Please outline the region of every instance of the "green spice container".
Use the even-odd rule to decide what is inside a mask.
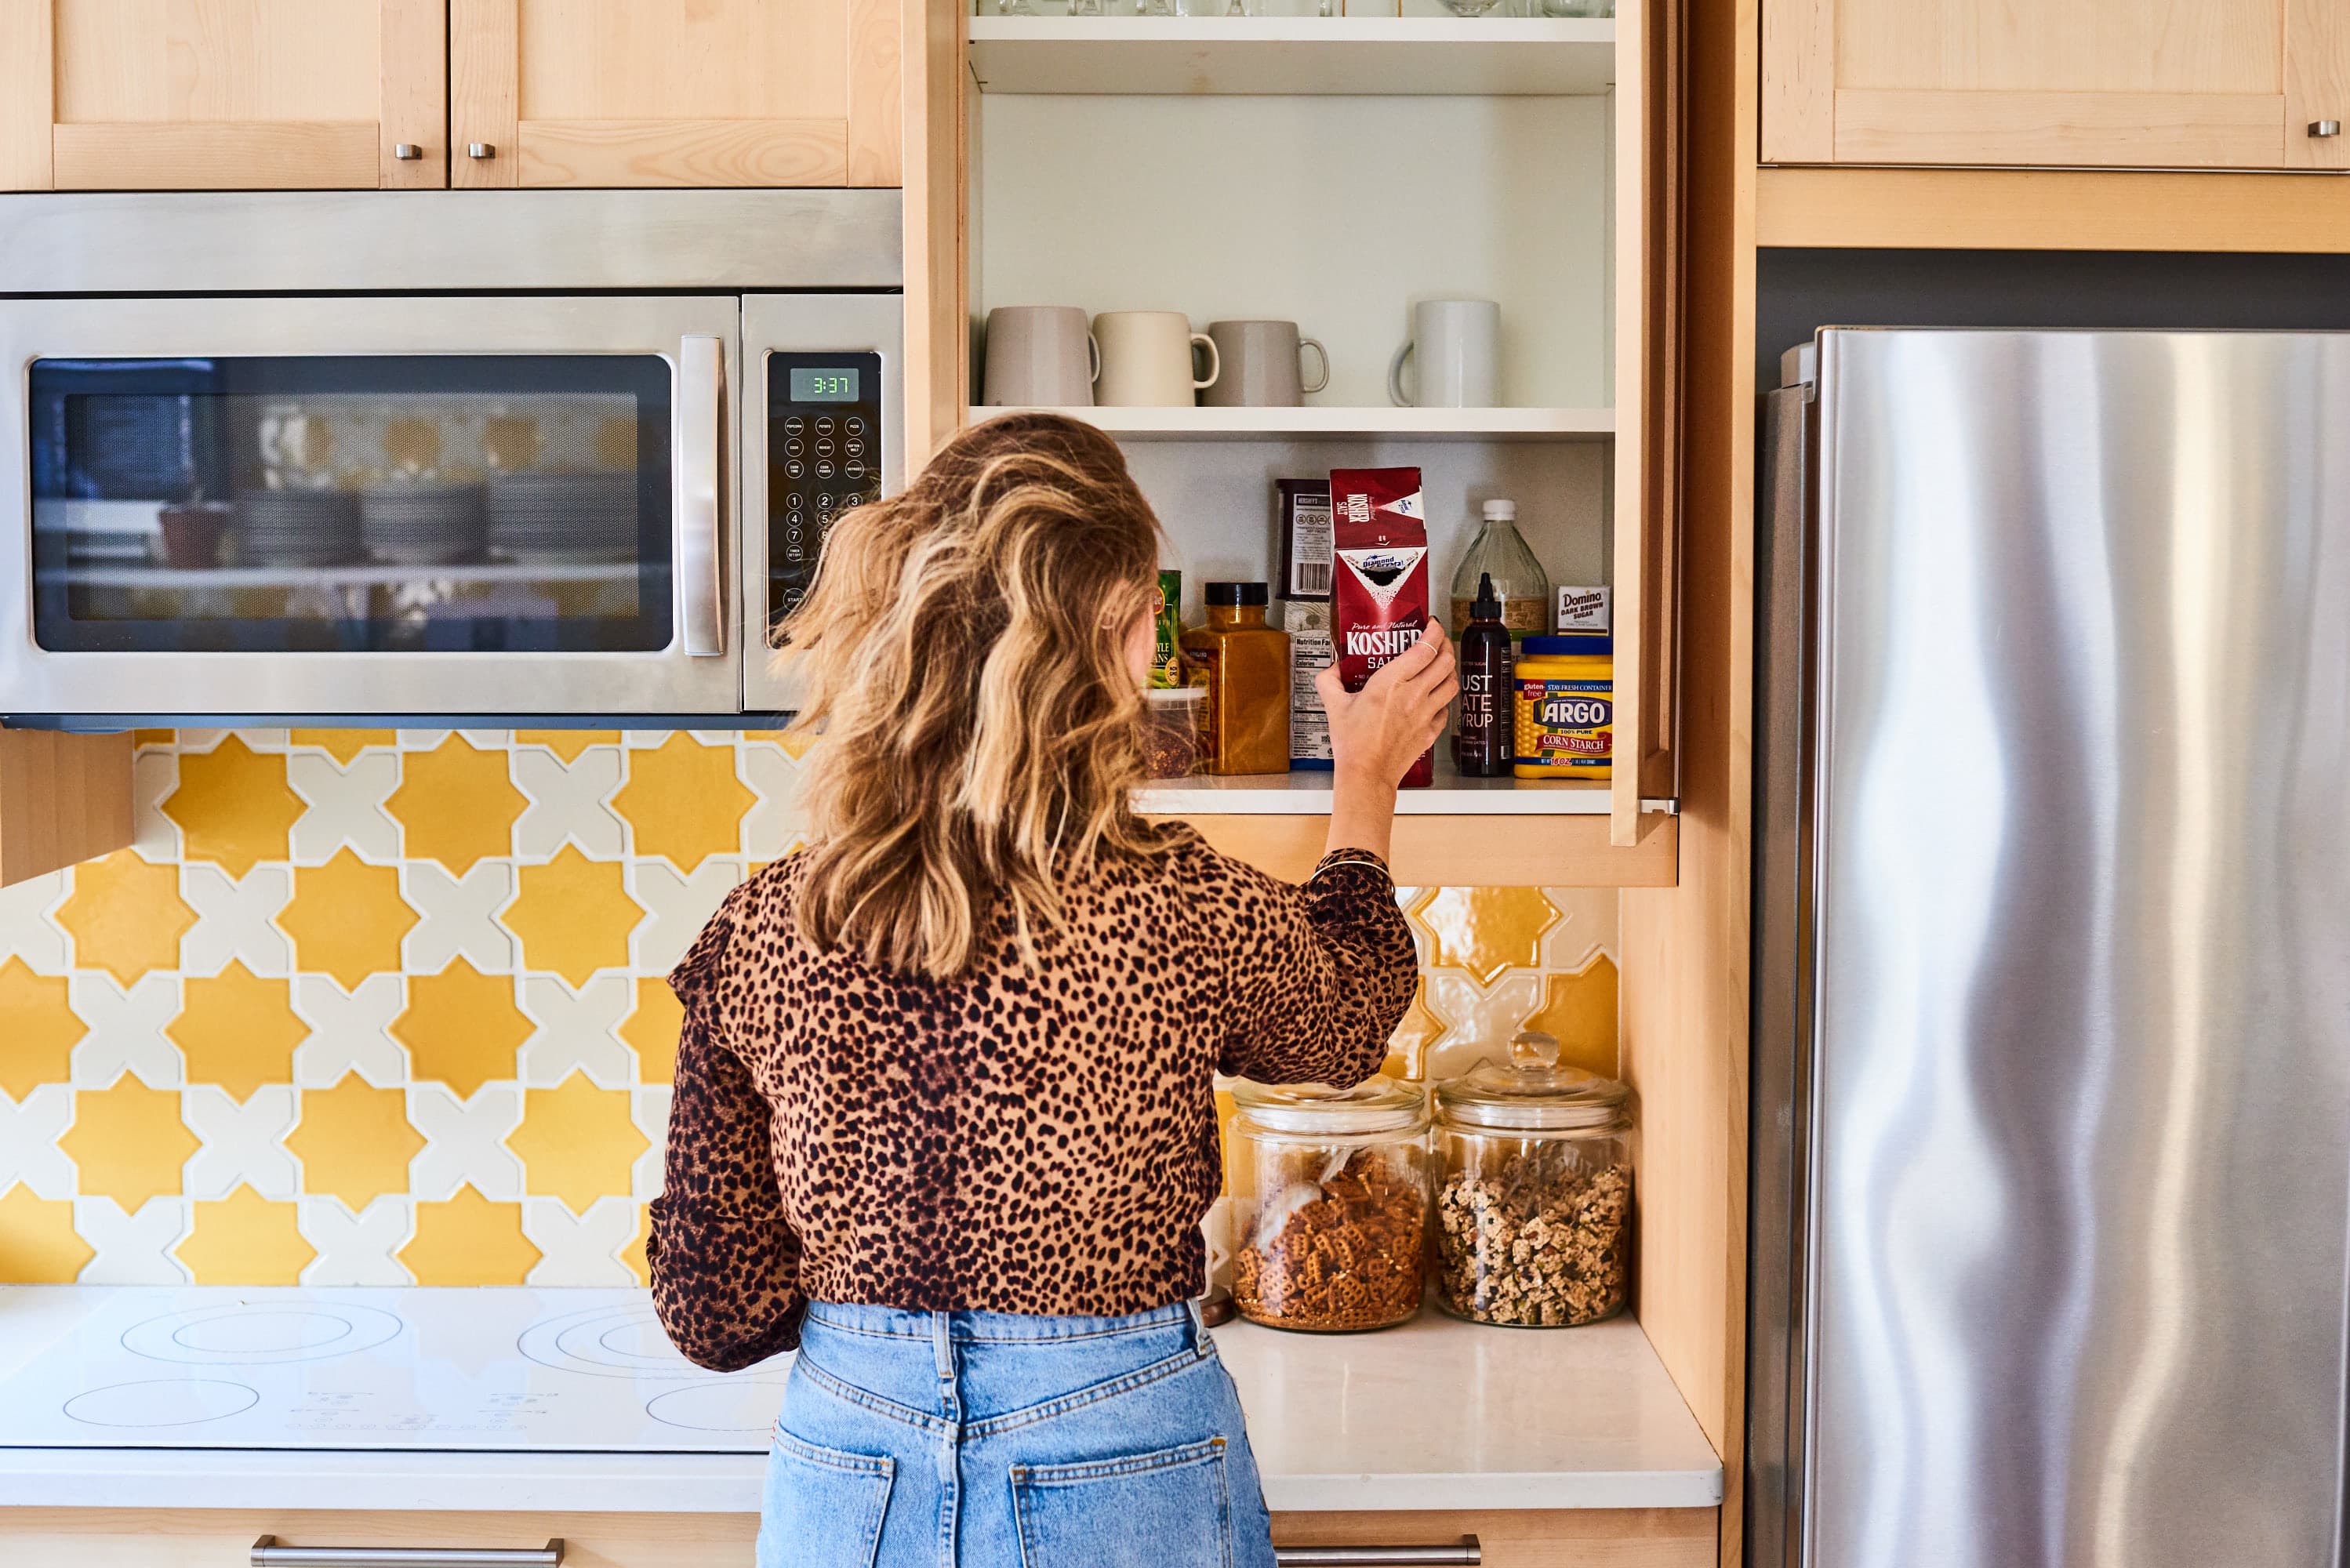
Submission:
[[[1161,570],[1159,574],[1159,604],[1155,618],[1155,651],[1149,686],[1155,690],[1172,690],[1189,685],[1181,660],[1180,612],[1180,570]]]

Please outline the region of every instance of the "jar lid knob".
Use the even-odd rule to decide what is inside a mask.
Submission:
[[[1513,1064],[1521,1070],[1534,1068],[1555,1069],[1561,1052],[1561,1043],[1555,1035],[1536,1030],[1523,1030],[1513,1037],[1510,1048]]]

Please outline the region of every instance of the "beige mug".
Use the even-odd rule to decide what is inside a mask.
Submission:
[[[1322,392],[1330,384],[1327,349],[1317,340],[1301,336],[1295,322],[1283,320],[1237,320],[1211,322],[1206,334],[1217,347],[1222,373],[1199,398],[1202,405],[1219,407],[1290,407],[1301,404],[1304,394]],[[1309,382],[1303,378],[1300,360],[1305,348],[1311,348],[1319,362],[1318,375]]]
[[[1002,407],[1091,407],[1095,400],[1094,386],[1101,369],[1098,347],[1088,330],[1086,313],[1076,306],[1002,306],[990,310],[986,320],[983,397],[984,405]]]
[[[1100,348],[1101,369],[1095,399],[1102,406],[1159,407],[1191,406],[1195,390],[1213,386],[1221,376],[1222,363],[1218,346],[1209,336],[1191,332],[1187,316],[1167,311],[1105,311],[1094,318],[1093,330]],[[1194,349],[1206,349],[1209,369],[1204,379],[1194,375]]]

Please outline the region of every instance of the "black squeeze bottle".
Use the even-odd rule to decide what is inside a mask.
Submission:
[[[1458,653],[1460,699],[1454,742],[1456,769],[1463,777],[1503,777],[1512,774],[1513,742],[1512,677],[1513,666],[1513,645],[1490,575],[1482,573],[1469,624],[1461,630]]]

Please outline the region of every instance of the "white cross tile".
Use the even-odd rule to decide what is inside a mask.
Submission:
[[[69,1006],[88,1026],[88,1033],[72,1049],[69,1077],[76,1087],[102,1088],[110,1085],[128,1067],[151,1088],[177,1088],[184,1085],[184,1057],[161,1032],[182,1011],[182,979],[174,972],[149,972],[126,993],[107,974],[78,970],[69,977]]]
[[[494,917],[515,895],[515,873],[510,864],[491,860],[478,861],[462,881],[452,877],[434,862],[411,859],[400,867],[403,899],[421,917],[403,940],[403,968],[411,973],[437,974],[456,956],[463,956],[476,970],[484,973],[511,972],[515,960],[513,940]]]
[[[313,974],[294,978],[291,1005],[314,1033],[294,1052],[294,1083],[304,1087],[330,1088],[355,1067],[373,1087],[387,1088],[406,1085],[410,1065],[407,1052],[387,1031],[405,1008],[404,980],[400,975],[377,974],[365,979],[355,992],[344,992],[331,979]]]
[[[577,994],[553,976],[525,975],[521,985],[521,1006],[538,1027],[521,1050],[521,1080],[527,1087],[556,1087],[576,1069],[584,1070],[598,1088],[628,1088],[633,1082],[634,1054],[618,1039],[614,1029],[634,1009],[635,989],[631,976],[608,973],[594,978]]]
[[[528,1285],[546,1287],[625,1286],[635,1283],[634,1275],[617,1255],[635,1236],[638,1209],[632,1199],[608,1196],[596,1199],[585,1215],[575,1217],[558,1199],[542,1197],[525,1198],[522,1204],[523,1234],[544,1254],[526,1277]]]
[[[664,1187],[666,1133],[673,1098],[673,1088],[666,1085],[643,1086],[631,1093],[631,1120],[650,1141],[650,1146],[631,1167],[631,1194],[634,1199],[642,1202],[659,1195]]]
[[[308,1195],[297,1200],[296,1228],[318,1254],[301,1274],[302,1284],[314,1287],[402,1286],[414,1283],[413,1277],[393,1254],[413,1236],[413,1201],[404,1196],[380,1195],[356,1216],[338,1198]]]
[[[756,795],[756,803],[746,815],[743,839],[748,859],[755,864],[780,859],[804,833],[805,821],[797,803],[797,766],[776,746],[754,743],[741,748],[740,772]]]
[[[132,784],[133,825],[132,847],[141,858],[156,864],[175,860],[182,851],[179,826],[161,811],[161,802],[177,789],[178,762],[173,753],[150,752],[134,756]]]
[[[0,889],[0,964],[12,956],[18,957],[37,972],[52,976],[69,968],[68,938],[52,916],[70,892],[70,872],[62,870],[45,874]]]
[[[257,975],[276,978],[288,974],[292,955],[287,939],[272,923],[292,897],[292,872],[283,866],[257,865],[238,881],[213,866],[188,863],[181,867],[181,896],[199,919],[183,940],[181,968],[186,974],[217,976],[234,959]]]
[[[275,1085],[259,1087],[242,1106],[224,1090],[215,1085],[194,1085],[182,1094],[182,1119],[203,1143],[183,1171],[183,1189],[188,1197],[203,1201],[226,1199],[240,1182],[249,1183],[260,1196],[275,1200],[294,1199],[299,1188],[299,1164],[281,1141],[296,1122],[296,1097],[291,1085]]]
[[[1478,1057],[1502,1050],[1542,1003],[1543,980],[1540,971],[1517,967],[1504,971],[1491,989],[1480,987],[1465,970],[1430,969],[1425,971],[1428,1005],[1437,1014],[1450,1022],[1450,1027],[1425,1047],[1423,1075],[1432,1081],[1458,1075],[1475,1064]]]
[[[470,1101],[461,1102],[442,1085],[411,1085],[408,1092],[408,1119],[429,1142],[411,1164],[411,1193],[420,1200],[442,1201],[452,1198],[460,1186],[471,1182],[485,1198],[510,1201],[523,1196],[524,1175],[521,1161],[502,1141],[519,1127],[523,1100],[519,1087],[490,1085],[476,1091]]]
[[[531,803],[516,825],[515,843],[522,859],[536,862],[551,859],[567,839],[592,859],[619,859],[625,840],[619,818],[603,804],[621,786],[621,761],[619,748],[599,745],[585,752],[568,768],[549,753],[536,747],[519,747],[512,753],[511,779]]]
[[[400,858],[400,842],[398,826],[384,809],[384,804],[400,784],[400,759],[392,753],[369,750],[343,769],[323,753],[296,752],[286,760],[288,783],[308,805],[291,831],[291,853],[297,865],[322,865],[347,845],[368,862],[387,863]]]
[[[704,861],[691,876],[681,877],[664,862],[649,860],[631,861],[629,867],[629,892],[650,914],[632,935],[632,968],[640,974],[665,974],[683,957],[729,892],[744,878],[743,861],[713,857]]]
[[[57,1143],[73,1120],[73,1092],[68,1085],[47,1084],[36,1086],[20,1104],[0,1093],[0,1196],[20,1181],[37,1197],[53,1201],[68,1198],[76,1191],[77,1168]]]
[[[95,1251],[96,1255],[77,1278],[80,1284],[182,1284],[190,1282],[189,1272],[171,1252],[191,1232],[192,1209],[186,1198],[164,1196],[149,1199],[134,1214],[126,1214],[111,1198],[78,1198],[74,1203],[75,1230]]]
[[[256,753],[286,753],[290,746],[290,730],[284,728],[244,728],[234,732],[248,749]]]
[[[1545,932],[1541,942],[1541,965],[1545,971],[1578,973],[1603,952],[1613,958],[1617,951],[1620,896],[1616,889],[1597,888],[1544,888],[1544,895],[1564,917]]]

